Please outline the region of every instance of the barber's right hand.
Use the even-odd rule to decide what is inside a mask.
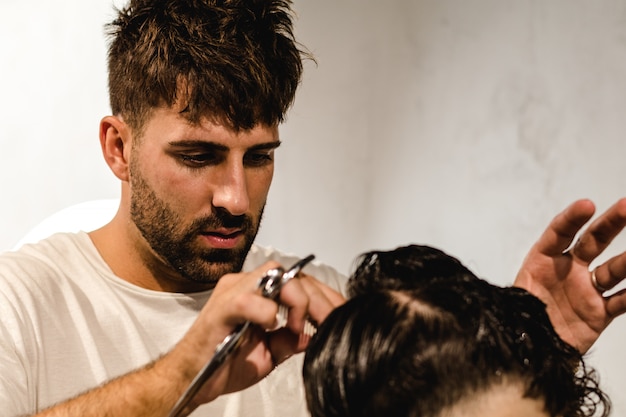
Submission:
[[[238,326],[246,321],[253,323],[244,336],[239,346],[205,384],[192,401],[192,409],[203,403],[210,402],[220,395],[245,389],[259,381],[272,371],[276,365],[295,353],[303,351],[308,343],[308,338],[302,336],[307,318],[320,324],[333,308],[345,301],[341,294],[312,277],[302,274],[288,282],[282,289],[279,298],[280,302],[289,308],[287,323],[284,329],[273,331],[266,330],[275,328],[278,309],[278,304],[273,300],[263,297],[258,289],[258,282],[267,270],[280,266],[275,262],[268,262],[253,271],[246,273],[227,274],[220,279],[209,300],[192,326],[181,341],[168,356],[178,364],[181,384],[176,391],[181,395],[196,375],[213,355],[218,344]]]

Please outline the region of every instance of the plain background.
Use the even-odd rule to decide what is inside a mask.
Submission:
[[[481,276],[504,285],[511,283],[525,254],[553,216],[577,198],[591,198],[602,212],[626,193],[626,0],[429,0],[314,0],[296,0],[296,34],[318,61],[306,63],[303,84],[281,132],[283,143],[277,155],[276,174],[258,241],[301,255],[311,254],[347,273],[356,254],[372,249],[387,249],[410,243],[433,244],[456,256]],[[39,222],[62,208],[89,200],[116,198],[120,187],[101,157],[98,140],[98,122],[109,111],[106,89],[106,45],[103,26],[113,16],[111,0],[20,1],[0,0],[0,163],[0,250],[7,250]],[[626,386],[626,366],[621,356],[626,349],[626,318],[617,319],[588,355],[615,404],[614,416],[626,416],[626,402],[620,388]],[[601,259],[626,249],[626,238],[619,238]]]

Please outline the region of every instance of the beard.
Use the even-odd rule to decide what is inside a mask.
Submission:
[[[135,163],[131,163],[131,207],[130,211],[131,219],[154,252],[176,272],[185,279],[198,283],[215,285],[220,278],[227,273],[240,272],[246,257],[258,232],[264,208],[259,211],[256,222],[250,216],[244,215],[234,216],[222,208],[215,208],[210,215],[196,219],[190,224],[184,225],[179,214],[162,199],[160,199],[139,173]],[[243,246],[232,249],[220,249],[201,247],[197,242],[198,237],[204,230],[214,230],[221,227],[228,228],[240,228],[244,234]]]

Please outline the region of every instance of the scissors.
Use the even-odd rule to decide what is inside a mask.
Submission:
[[[233,332],[226,336],[223,340],[217,347],[213,356],[200,371],[192,381],[190,385],[178,400],[168,417],[179,417],[181,413],[197,393],[204,383],[215,373],[228,357],[239,345],[244,335],[252,322],[247,321],[237,327]],[[293,266],[286,271],[281,267],[273,268],[267,271],[261,278],[257,286],[263,297],[277,301],[283,286],[297,275],[304,266],[316,257],[311,254],[295,263]]]

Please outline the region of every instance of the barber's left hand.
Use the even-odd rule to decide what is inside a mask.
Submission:
[[[516,278],[514,285],[524,288],[540,298],[547,304],[547,311],[557,332],[564,340],[578,349],[581,353],[585,353],[614,318],[626,312],[626,291],[622,290],[609,296],[594,286],[591,278],[590,265],[608,246],[626,225],[626,197],[618,201],[589,225],[571,249],[565,252],[571,245],[576,235],[595,213],[595,205],[589,200],[577,200],[554,218],[528,254]],[[626,251],[595,267],[595,275],[598,285],[605,290],[611,290],[626,277]]]

